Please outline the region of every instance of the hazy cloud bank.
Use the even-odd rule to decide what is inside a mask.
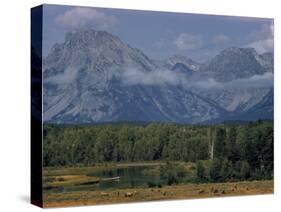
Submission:
[[[206,78],[200,79],[189,77],[183,73],[170,70],[166,69],[160,69],[152,71],[146,72],[139,70],[135,68],[127,68],[126,70],[121,72],[119,77],[122,83],[126,85],[147,85],[151,86],[172,85],[176,86],[180,85],[188,89],[211,89],[242,88],[264,88],[273,87],[273,75],[271,72],[267,72],[262,75],[255,75],[251,77],[247,78],[236,79],[232,81],[226,82],[219,82],[212,78]]]
[[[117,21],[116,17],[112,15],[108,15],[103,12],[97,10],[92,8],[75,7],[75,8],[68,10],[64,13],[60,15],[59,15],[55,18],[55,22],[65,28],[71,30],[78,28],[85,27],[93,27],[97,29],[106,29],[113,25],[117,23]]]
[[[273,22],[269,25],[265,25],[261,28],[260,32],[257,33],[259,38],[255,41],[247,45],[247,47],[252,47],[256,49],[258,51],[256,52],[263,53],[273,51],[274,47],[274,24]]]
[[[166,84],[171,85],[179,85],[183,83],[183,80],[185,80],[185,76],[182,74],[166,69],[159,69],[151,71],[146,71],[148,72],[141,71],[135,68],[127,68],[119,76],[124,85],[144,85],[157,86]]]
[[[177,48],[181,50],[191,50],[201,48],[203,44],[203,40],[201,35],[196,35],[188,33],[181,33],[176,39],[175,41],[174,41]]]
[[[44,79],[44,82],[52,84],[69,84],[75,81],[77,77],[79,70],[79,68],[75,67],[70,67],[66,69],[65,70],[63,73],[52,76],[46,79]]]
[[[213,79],[214,78],[210,78],[203,80],[195,81],[188,85],[189,88],[208,89],[234,89],[239,88],[237,89],[256,88],[268,88],[273,87],[273,75],[271,72],[267,72],[262,75],[255,75],[251,77],[247,78],[243,78],[237,79],[227,82],[219,82]]]

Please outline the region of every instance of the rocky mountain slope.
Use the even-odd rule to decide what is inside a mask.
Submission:
[[[138,49],[134,48],[123,42],[117,37],[105,31],[91,30],[78,30],[67,33],[63,43],[54,45],[48,56],[44,59],[43,118],[45,122],[60,123],[90,123],[124,121],[139,121],[148,122],[152,121],[163,122],[194,123],[201,123],[213,120],[224,120],[226,116],[232,119],[239,118],[239,114],[254,110],[255,107],[264,108],[258,104],[267,105],[266,109],[267,117],[271,117],[272,111],[268,107],[272,108],[271,97],[267,97],[272,85],[261,87],[255,85],[255,78],[262,77],[267,73],[272,73],[273,65],[270,55],[258,55],[254,49],[230,48],[223,51],[207,63],[201,65],[183,56],[174,56],[162,61],[156,61],[151,59]],[[242,83],[249,84],[246,79],[253,80],[253,86],[239,86],[239,89],[233,89],[236,83]],[[258,114],[251,117],[248,119],[259,118]],[[207,87],[209,82],[211,86]]]

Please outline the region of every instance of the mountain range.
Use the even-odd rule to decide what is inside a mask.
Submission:
[[[115,36],[105,31],[98,31],[91,29],[68,32],[63,43],[54,45],[49,54],[43,59],[43,121],[53,123],[93,123],[126,121],[131,122],[165,122],[188,123],[208,123],[232,120],[244,120],[273,119],[273,53],[258,54],[253,48],[245,48],[231,47],[224,50],[203,64],[181,55],[175,55],[163,60],[155,60],[146,55],[142,51],[127,44]]]

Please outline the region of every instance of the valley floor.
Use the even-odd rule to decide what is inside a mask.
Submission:
[[[183,184],[168,186],[164,186],[161,188],[140,188],[126,189],[110,190],[105,192],[101,191],[87,191],[52,194],[44,194],[44,207],[61,207],[68,206],[91,205],[99,204],[120,203],[136,202],[147,201],[168,200],[201,198],[214,197],[237,196],[242,195],[272,194],[274,190],[273,187],[273,180],[267,180],[263,181],[247,181],[231,183],[217,183],[195,184]]]

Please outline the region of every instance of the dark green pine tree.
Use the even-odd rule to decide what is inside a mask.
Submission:
[[[216,131],[215,141],[214,152],[214,158],[216,158],[223,159],[221,158],[225,157],[226,151],[226,130],[223,128],[217,128]]]
[[[239,154],[238,148],[236,142],[237,136],[237,132],[236,127],[230,127],[228,134],[227,145],[227,152],[228,160],[229,160],[234,164],[238,161],[240,157]]]

